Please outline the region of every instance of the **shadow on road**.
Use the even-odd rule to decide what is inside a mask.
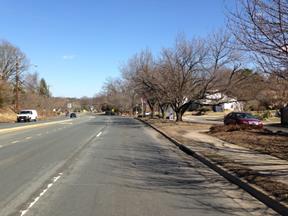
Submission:
[[[102,115],[101,118],[97,118],[97,117],[92,121],[86,123],[89,125],[112,125],[118,127],[116,126],[135,128],[147,127],[147,126],[140,122],[135,120],[132,118],[123,117],[119,116],[112,116]]]
[[[101,147],[111,151],[109,155],[102,155],[105,159],[105,164],[110,168],[101,171],[104,175],[108,175],[122,180],[117,182],[121,187],[154,193],[159,193],[178,198],[179,202],[169,203],[174,209],[191,209],[216,215],[246,215],[253,212],[261,213],[261,215],[268,215],[268,207],[266,208],[261,205],[253,198],[233,184],[231,184],[211,170],[199,162],[187,156],[171,145],[168,149],[166,140],[162,141],[165,145],[156,142],[147,135],[143,136],[143,132],[137,128],[143,127],[143,123],[130,119],[123,119],[113,118],[113,126],[119,128],[113,132],[118,136],[131,136],[131,141],[123,143],[120,139],[115,145]],[[127,132],[127,127],[132,128],[130,133]],[[111,138],[110,142],[116,142]]]

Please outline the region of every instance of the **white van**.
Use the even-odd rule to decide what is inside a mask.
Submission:
[[[33,121],[37,121],[38,115],[36,110],[32,110],[28,109],[30,110],[26,109],[28,110],[22,110],[18,113],[17,118],[17,122],[22,122],[22,121],[26,122],[29,121],[27,122]]]

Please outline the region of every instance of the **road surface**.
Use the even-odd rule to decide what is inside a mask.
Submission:
[[[270,209],[196,160],[184,154],[171,143],[151,129],[136,120],[129,118],[110,116],[84,116],[76,119],[60,121],[40,127],[27,128],[21,130],[0,132],[0,215],[45,216],[88,216],[92,215],[107,216],[136,216],[229,215],[278,215]]]

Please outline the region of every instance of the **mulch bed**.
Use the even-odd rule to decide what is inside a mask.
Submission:
[[[288,160],[288,133],[286,133],[279,131],[275,133],[269,130],[261,128],[257,128],[249,126],[212,126],[210,129],[209,134],[214,136],[227,142],[235,144],[257,151],[277,157],[281,159]]]

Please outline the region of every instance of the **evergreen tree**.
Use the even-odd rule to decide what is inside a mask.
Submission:
[[[39,88],[39,95],[49,97],[50,95],[49,89],[47,84],[44,78],[43,77],[40,81]]]

